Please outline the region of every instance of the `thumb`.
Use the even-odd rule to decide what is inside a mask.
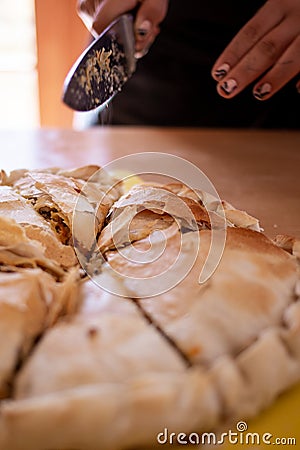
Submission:
[[[135,26],[136,48],[137,53],[141,56],[144,54],[152,43],[159,32],[159,24],[162,22],[166,15],[168,7],[168,0],[143,0],[138,10],[136,15]]]

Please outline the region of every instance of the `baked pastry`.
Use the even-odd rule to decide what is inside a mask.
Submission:
[[[99,166],[87,166],[76,170],[64,171],[52,168],[45,171],[35,171],[17,170],[7,174],[1,171],[0,196],[0,336],[2,344],[0,348],[0,397],[5,398],[11,394],[14,374],[30,352],[32,347],[48,327],[54,324],[59,317],[70,314],[76,310],[78,294],[76,284],[80,277],[79,268],[72,241],[72,216],[78,197],[78,193],[87,184],[85,197],[88,204],[95,205],[100,197],[104,195],[113,181],[109,176],[99,172]],[[115,199],[119,197],[119,189],[114,188],[99,205],[97,217],[100,231],[103,225],[107,212]]]
[[[57,262],[64,268],[72,267],[78,263],[73,247],[72,238],[72,223],[73,212],[78,200],[78,195],[81,191],[80,199],[85,202],[85,212],[90,207],[93,211],[97,209],[97,231],[102,229],[107,214],[114,201],[121,195],[120,187],[114,185],[114,181],[102,170],[97,166],[87,166],[74,170],[61,170],[54,168],[43,171],[37,171],[15,170],[8,175],[2,171],[0,187],[0,215],[15,219],[24,229],[27,236],[42,243],[45,249],[45,256]]]
[[[55,170],[16,173],[2,178],[3,191],[20,197],[9,218],[8,208],[0,216],[8,231],[0,231],[0,268],[4,277],[9,277],[14,288],[11,302],[18,306],[30,302],[29,314],[19,313],[20,319],[0,318],[0,328],[6,326],[12,331],[7,340],[20,350],[20,341],[14,335],[22,336],[21,358],[2,370],[7,388],[3,396],[8,397],[0,405],[0,448],[7,450],[71,450],[154,448],[158,443],[157,436],[166,428],[175,433],[199,433],[217,430],[226,422],[253,417],[276,399],[278,395],[300,379],[300,325],[299,240],[281,236],[274,243],[263,234],[257,219],[225,202],[221,205],[213,199],[175,183],[165,186],[143,184],[122,195],[122,188],[111,180],[95,178],[91,186],[85,182],[98,171],[95,167],[66,172]],[[42,238],[43,232],[32,235],[28,228],[39,225],[19,218],[17,208],[31,208],[49,227],[46,232],[66,246],[85,260],[90,277],[86,276],[78,262],[63,263],[52,253],[50,240]],[[218,267],[206,283],[199,284],[198,279],[210,252],[213,232],[212,219],[221,231],[225,220],[227,227],[226,246]],[[78,225],[83,224],[93,206],[97,219],[91,235],[80,228],[70,239],[78,191],[83,193],[87,210],[80,204]],[[185,265],[201,242],[190,270],[185,271]],[[150,261],[148,250],[165,249]],[[5,282],[0,278],[0,293],[7,299]],[[164,289],[164,280],[175,280],[172,289]],[[68,229],[67,234],[54,226],[62,221]],[[107,196],[96,193],[107,190],[109,185],[114,185]],[[159,282],[160,295],[152,296]],[[55,298],[63,285],[63,298]],[[18,237],[9,245],[8,235]],[[37,298],[31,294],[30,288],[39,293]],[[33,322],[28,334],[26,325]],[[133,259],[138,252],[142,259]],[[62,202],[64,191],[69,194]],[[18,328],[9,324],[22,323]]]

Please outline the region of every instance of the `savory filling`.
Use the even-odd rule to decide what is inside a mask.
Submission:
[[[48,222],[49,222],[52,228],[56,232],[61,242],[65,245],[70,245],[71,234],[69,226],[65,223],[63,219],[59,214],[57,209],[47,206],[43,206],[38,209],[38,213]]]

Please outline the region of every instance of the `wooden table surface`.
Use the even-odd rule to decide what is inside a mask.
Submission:
[[[300,238],[300,132],[279,131],[184,129],[121,127],[99,127],[84,131],[49,129],[43,129],[28,131],[0,131],[0,167],[8,171],[17,168],[39,168],[51,166],[72,167],[88,164],[96,164],[103,165],[119,157],[133,153],[146,151],[170,153],[184,158],[194,163],[208,176],[223,199],[259,218],[267,235],[273,237],[277,234],[289,234]]]

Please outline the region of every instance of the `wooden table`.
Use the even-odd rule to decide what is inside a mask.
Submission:
[[[189,129],[138,128],[134,127],[111,127],[107,126],[79,132],[71,130],[47,129],[28,131],[0,131],[0,155],[1,167],[6,170],[23,167],[36,168],[51,166],[72,167],[87,164],[105,164],[119,157],[133,153],[146,151],[165,152],[180,156],[194,163],[210,178],[219,193],[220,197],[225,199],[237,207],[245,210],[259,218],[266,233],[271,237],[283,233],[300,237],[300,132]]]

